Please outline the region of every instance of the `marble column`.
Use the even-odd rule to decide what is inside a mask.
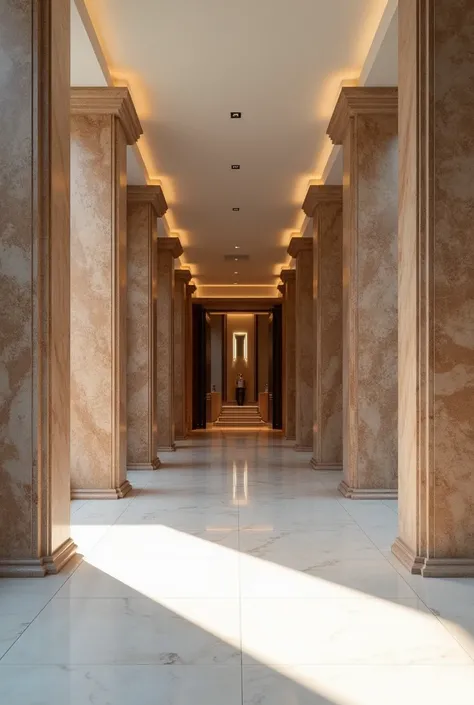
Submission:
[[[141,133],[141,127],[127,88],[104,88],[71,88],[71,489],[73,498],[104,499],[123,497],[131,488],[126,476],[127,444],[126,364],[127,350],[127,203],[126,146],[136,141]]]
[[[148,185],[138,186],[129,186],[127,190],[127,294],[128,304],[127,327],[127,465],[129,469],[145,468],[150,469],[160,467],[157,452],[156,378],[157,372],[156,351],[157,311],[157,219],[166,214],[167,206],[161,187]]]
[[[313,391],[314,405],[313,409],[314,421],[312,466],[318,470],[342,470],[343,450],[342,405],[342,250],[343,233],[342,187],[329,185],[311,185],[303,205],[303,209],[308,217],[313,218],[313,294],[314,384]]]
[[[313,350],[314,346],[313,333],[313,242],[311,237],[292,237],[287,253],[296,259],[295,304],[295,435],[296,439],[295,450],[311,452],[313,444]]]
[[[296,322],[296,269],[283,269],[280,275],[283,285],[283,329],[284,333],[283,340],[284,344],[283,357],[284,362],[283,379],[284,413],[283,426],[285,438],[289,440],[296,440],[296,417]]]
[[[157,415],[158,437],[158,450],[175,451],[174,382],[174,348],[173,339],[174,317],[174,260],[184,253],[178,237],[158,237],[157,294]]]
[[[399,532],[393,551],[409,570],[427,577],[474,577],[474,242],[472,237],[474,161],[474,85],[474,16],[472,4],[459,0],[438,0],[434,2],[399,0],[399,136],[400,140],[399,267]]]
[[[196,290],[195,284],[187,284],[186,287],[186,391],[185,402],[186,424],[186,436],[191,433],[193,425],[193,330],[192,307],[192,297]]]
[[[69,345],[70,323],[69,300],[70,237],[69,112],[70,0],[24,0],[0,4],[0,164],[0,389],[0,576],[37,577],[58,572],[75,553],[76,548],[70,537],[70,488]]]
[[[191,279],[191,271],[183,269],[176,269],[175,274],[174,315],[174,373],[174,400],[175,440],[183,440],[187,434],[186,409],[186,370],[188,354],[187,347],[187,287]]]
[[[334,143],[344,145],[343,209],[343,455],[344,477],[339,489],[347,497],[357,499],[397,497],[397,211],[398,187],[397,88],[343,88],[328,128],[328,133]]]

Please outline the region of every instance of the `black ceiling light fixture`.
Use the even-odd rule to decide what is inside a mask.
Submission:
[[[231,119],[241,119],[242,115],[243,114],[239,111],[231,111],[230,115]]]
[[[240,164],[232,164],[231,167],[232,170],[240,170]]]

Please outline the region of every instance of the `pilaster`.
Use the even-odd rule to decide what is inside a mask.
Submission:
[[[127,187],[127,299],[128,303],[127,316],[127,463],[128,469],[159,468],[157,429],[156,395],[157,391],[157,318],[157,219],[166,213],[167,207],[161,187],[148,185]]]
[[[0,420],[0,576],[21,577],[42,577],[48,573],[56,573],[75,555],[76,547],[70,537],[70,425],[69,402],[70,378],[70,184],[69,113],[70,11],[69,0],[25,0],[20,2],[3,4],[0,13],[0,31],[2,90],[0,94],[0,301],[0,386],[2,393]]]
[[[192,276],[190,270],[178,269],[175,272],[174,315],[174,402],[175,440],[183,440],[187,434],[186,405],[186,390],[187,360],[189,353],[187,349],[188,340],[187,333],[187,288]]]
[[[283,392],[283,427],[286,440],[296,440],[296,316],[296,269],[282,269],[280,275],[283,285],[283,373],[284,377]]]
[[[317,470],[342,470],[343,437],[342,420],[342,252],[343,229],[342,208],[342,187],[329,185],[311,185],[303,205],[304,214],[313,219],[313,313],[314,365],[313,410],[314,418],[312,466]]]
[[[348,498],[394,498],[397,493],[397,204],[398,193],[397,172],[398,149],[397,128],[397,88],[343,88],[328,127],[328,133],[335,144],[342,144],[344,153],[343,208],[343,455],[344,478],[339,490]]]
[[[295,450],[311,452],[313,443],[313,296],[312,292],[313,286],[313,242],[311,237],[293,237],[288,248],[288,252],[296,261],[295,331],[295,433],[296,439]]]
[[[179,238],[172,236],[168,237],[158,237],[157,290],[157,415],[158,437],[158,451],[175,451],[174,431],[175,427],[174,406],[174,346],[173,342],[174,314],[174,259],[178,258],[183,252]]]
[[[73,498],[123,498],[132,488],[126,477],[127,443],[127,203],[126,147],[138,139],[142,130],[127,88],[82,88],[71,88],[71,389],[71,493]]]

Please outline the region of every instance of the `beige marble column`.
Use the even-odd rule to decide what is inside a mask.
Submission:
[[[343,457],[342,395],[342,248],[343,234],[342,187],[329,185],[313,185],[309,188],[303,207],[305,214],[313,219],[313,292],[314,386],[313,390],[314,404],[314,421],[312,466],[318,470],[341,470]]]
[[[474,576],[474,241],[472,236],[474,163],[474,85],[474,18],[471,4],[457,0],[438,0],[434,2],[399,0],[399,133],[400,137],[399,272],[399,536],[393,548],[395,555],[413,572],[429,577]]]
[[[283,269],[280,275],[283,285],[283,341],[284,345],[283,354],[284,367],[283,372],[283,380],[284,414],[283,423],[284,435],[287,440],[296,440],[296,377],[295,373],[296,365],[296,269]]]
[[[188,354],[187,347],[187,287],[191,279],[191,271],[183,269],[176,269],[175,274],[174,313],[174,329],[173,333],[174,355],[174,400],[175,440],[183,440],[187,434],[186,407],[186,371]]]
[[[179,257],[183,251],[178,237],[158,237],[157,296],[157,415],[158,437],[158,450],[175,451],[174,381],[174,347],[173,340],[174,318],[174,259]]]
[[[56,573],[74,555],[76,548],[70,537],[69,512],[70,505],[69,332],[69,265],[70,182],[69,171],[69,78],[70,32],[69,0],[24,0],[20,2],[0,3],[0,165],[0,384],[2,401],[0,409],[0,576],[28,577]]]
[[[186,287],[186,391],[185,402],[186,424],[186,436],[191,433],[193,425],[193,330],[192,307],[192,297],[196,290],[195,284],[187,284]]]
[[[295,306],[295,417],[295,435],[296,439],[295,450],[311,452],[313,444],[313,351],[314,347],[313,332],[313,243],[311,237],[292,237],[287,253],[296,259]]]
[[[71,489],[73,498],[121,498],[132,488],[126,478],[127,443],[126,368],[127,344],[127,203],[126,146],[136,141],[141,133],[141,127],[127,88],[71,88]]]
[[[343,207],[343,453],[344,479],[339,489],[347,498],[391,498],[397,495],[397,204],[398,193],[397,172],[398,147],[397,128],[397,88],[355,88],[343,88],[328,128],[328,133],[334,143],[343,145],[344,156]]]
[[[157,444],[156,382],[157,368],[156,356],[157,306],[157,220],[166,213],[167,205],[160,186],[129,186],[127,190],[127,297],[128,303],[127,326],[127,463],[128,469],[141,468],[158,468],[160,463],[157,454]]]

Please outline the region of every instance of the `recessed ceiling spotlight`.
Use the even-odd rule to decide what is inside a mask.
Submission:
[[[234,246],[235,249],[240,249],[240,246],[236,246],[238,245]]]
[[[231,209],[235,212],[241,211],[240,210],[240,208],[238,207],[234,207]]]
[[[242,113],[238,111],[232,111],[230,114],[231,119],[239,119],[242,117]]]
[[[238,258],[236,256],[235,261],[238,261]]]
[[[234,282],[234,285],[238,285],[238,282]]]
[[[234,275],[238,275],[239,273],[240,272],[236,271],[235,270]]]
[[[232,170],[240,170],[240,164],[232,164],[231,167]]]

